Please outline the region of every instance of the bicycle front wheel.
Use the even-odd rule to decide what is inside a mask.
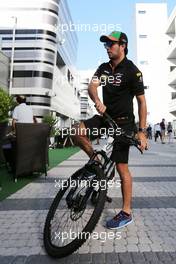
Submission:
[[[67,180],[67,184],[60,190],[53,201],[48,213],[45,224],[44,231],[44,245],[47,252],[50,256],[59,258],[67,256],[75,251],[89,238],[97,223],[101,215],[105,202],[107,190],[105,183],[106,183],[106,179],[102,169],[97,166],[91,166],[91,171],[87,170],[85,166],[75,173]],[[90,201],[91,195],[94,189],[92,187],[92,179],[96,179],[96,183],[99,189],[99,193],[95,207],[92,207]],[[87,187],[78,186],[78,182],[80,184],[82,179],[86,180],[83,185]],[[75,180],[76,184],[73,185],[70,179]]]

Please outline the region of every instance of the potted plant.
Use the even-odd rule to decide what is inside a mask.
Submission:
[[[57,119],[55,118],[51,115],[45,115],[43,118],[43,123],[45,123],[49,124],[50,128],[50,145],[53,146],[54,146],[55,138],[55,130],[56,132],[55,124],[57,123]]]
[[[1,88],[0,89],[0,130],[3,135],[3,129],[4,131],[8,123],[9,115],[9,111],[12,110],[12,107],[14,103],[13,102],[13,98],[10,96],[9,96],[7,92]]]
[[[1,88],[0,89],[0,164],[3,160],[4,162],[4,158],[3,154],[2,149],[3,140],[5,136],[8,123],[9,113],[9,112],[12,108],[13,104],[13,98],[10,96],[9,96],[7,92]]]

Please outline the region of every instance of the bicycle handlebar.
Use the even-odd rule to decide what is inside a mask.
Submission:
[[[122,130],[122,132],[123,136],[124,136],[128,139],[129,143],[129,145],[133,145],[134,146],[141,152],[142,155],[143,153],[143,152],[139,146],[141,145],[141,142],[135,138],[126,134],[125,131]],[[106,111],[105,113],[104,111],[103,116],[104,117],[105,117],[112,127],[116,129],[120,127],[117,124]],[[97,106],[95,105],[94,105],[95,107]]]
[[[124,130],[123,132],[122,130],[123,137],[124,135],[129,142],[129,144],[135,146],[141,153],[142,155],[143,153],[143,152],[139,146],[141,145],[141,142],[132,136],[127,135]],[[103,115],[109,122],[113,127],[118,128],[118,126],[114,120],[113,120],[109,114],[106,113],[108,112],[104,112]]]
[[[142,155],[143,153],[143,152],[139,146],[141,145],[141,142],[139,140],[132,136],[129,136],[125,134],[125,137],[129,139],[130,141],[131,139],[131,144],[129,145],[132,145],[136,147],[141,153]]]

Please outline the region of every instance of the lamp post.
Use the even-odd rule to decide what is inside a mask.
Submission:
[[[12,92],[12,88],[13,76],[14,60],[15,44],[15,37],[16,31],[17,21],[17,17],[13,16],[12,18],[14,19],[13,34],[12,38],[12,42],[11,57],[10,72],[10,76],[9,89],[9,93],[11,96]]]

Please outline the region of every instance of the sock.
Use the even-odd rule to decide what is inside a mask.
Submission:
[[[122,212],[128,217],[131,215],[122,210]]]

